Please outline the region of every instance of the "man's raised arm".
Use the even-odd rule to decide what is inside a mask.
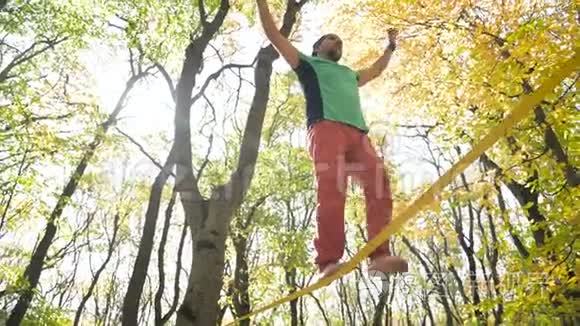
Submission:
[[[289,64],[293,69],[298,67],[299,61],[298,51],[290,42],[287,38],[282,35],[276,26],[268,7],[267,0],[256,0],[258,8],[261,23],[267,37],[281,55]]]
[[[376,78],[385,70],[396,47],[396,40],[398,33],[398,31],[394,29],[389,29],[388,33],[389,39],[389,45],[382,56],[370,67],[359,71],[359,76],[358,85],[361,86]]]

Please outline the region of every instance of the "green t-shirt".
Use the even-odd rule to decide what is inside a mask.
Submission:
[[[361,108],[358,86],[358,73],[348,67],[329,60],[314,56],[309,56],[299,53],[299,65],[294,70],[298,76],[306,98],[307,114],[307,123],[308,127],[320,120],[330,120],[340,122],[357,128],[365,132],[369,131],[364,119]]]

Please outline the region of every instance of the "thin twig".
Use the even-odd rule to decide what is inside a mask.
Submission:
[[[139,148],[139,149],[146,157],[150,159],[153,164],[159,168],[159,169],[164,170],[164,167],[158,162],[146,151],[144,147],[133,138],[121,130],[117,127],[115,127],[116,130],[130,141]],[[168,171],[169,175],[175,177],[175,175],[172,171]]]

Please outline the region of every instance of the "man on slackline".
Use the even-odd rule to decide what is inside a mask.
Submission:
[[[362,86],[380,75],[386,67],[396,47],[397,30],[392,29],[388,30],[389,44],[384,53],[373,65],[366,69],[355,71],[338,63],[342,55],[342,40],[335,34],[324,35],[314,44],[311,57],[300,52],[279,32],[269,11],[267,0],[257,0],[259,14],[264,32],[273,45],[296,73],[303,89],[306,100],[306,109],[309,145],[309,152],[314,162],[317,185],[317,236],[314,242],[317,253],[315,260],[322,278],[329,276],[339,269],[345,245],[344,214],[347,176],[351,176],[363,187],[366,205],[368,239],[372,239],[391,221],[392,211],[392,201],[389,181],[382,161],[377,154],[367,135],[368,131],[361,109],[358,87]],[[408,268],[406,260],[396,256],[391,256],[387,240],[370,255],[369,274],[379,273],[407,272]]]

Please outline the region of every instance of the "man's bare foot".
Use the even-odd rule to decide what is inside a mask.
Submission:
[[[369,276],[380,276],[380,273],[384,274],[395,273],[401,273],[408,272],[408,264],[406,260],[398,256],[390,256],[384,255],[371,259],[368,269]]]
[[[322,268],[322,269],[319,273],[318,277],[318,281],[333,275],[334,274],[341,268],[343,264],[338,262],[334,262],[336,263],[329,263]]]

